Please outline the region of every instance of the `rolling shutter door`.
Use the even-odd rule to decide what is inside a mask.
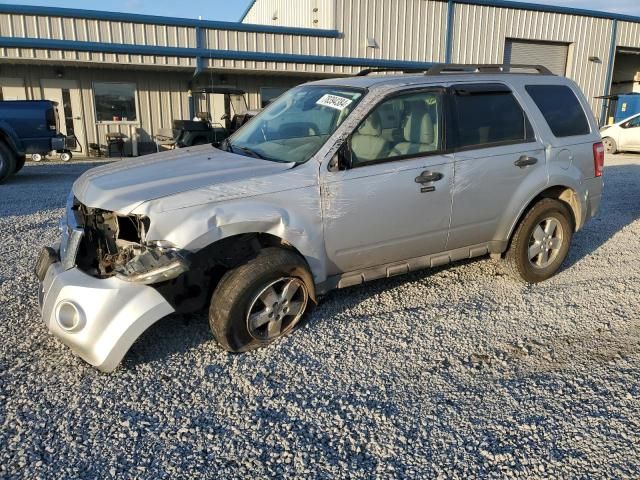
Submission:
[[[566,73],[568,53],[568,45],[549,42],[537,42],[511,39],[507,39],[505,46],[504,64],[537,64],[545,66],[555,74],[564,76]]]

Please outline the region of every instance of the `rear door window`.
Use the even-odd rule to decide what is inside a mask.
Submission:
[[[508,87],[500,84],[474,84],[470,85],[458,85],[453,88],[453,119],[456,125],[456,134],[453,140],[453,146],[458,149],[482,148],[533,141],[534,135],[530,124],[523,110]]]
[[[585,135],[590,133],[590,127],[584,111],[574,92],[569,87],[562,85],[526,85],[526,90],[541,112],[555,137],[559,138],[572,136]]]

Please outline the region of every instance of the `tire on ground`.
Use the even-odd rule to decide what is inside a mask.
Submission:
[[[14,173],[18,173],[24,166],[26,161],[26,156],[23,156],[18,158],[17,157],[15,169]]]
[[[543,281],[554,275],[559,269],[567,255],[575,226],[575,222],[572,213],[565,203],[555,199],[545,198],[536,203],[525,215],[520,222],[512,236],[511,241],[503,262],[509,274],[514,277],[521,279],[529,283],[535,283]],[[555,218],[559,223],[562,229],[562,243],[556,256],[550,264],[544,268],[534,266],[529,259],[529,249],[534,229],[544,220],[549,217]]]
[[[270,247],[262,250],[253,258],[241,265],[228,271],[219,282],[213,294],[209,311],[209,319],[210,327],[215,338],[224,349],[231,352],[242,352],[252,350],[273,342],[276,338],[269,341],[257,340],[250,335],[247,323],[248,310],[252,301],[259,292],[270,283],[283,277],[295,277],[303,282],[309,294],[307,309],[313,297],[314,287],[313,279],[304,260],[296,252],[282,248]],[[295,329],[294,325],[291,330],[283,332],[283,336]]]
[[[0,141],[0,183],[1,183],[16,171],[16,155],[4,142]]]
[[[606,137],[604,138],[603,139],[603,144],[605,148],[605,152],[609,154],[613,154],[617,153],[617,145],[614,139],[610,137]]]

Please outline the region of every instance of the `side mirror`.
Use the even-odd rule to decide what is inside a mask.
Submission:
[[[349,138],[340,148],[332,158],[329,163],[329,171],[334,172],[351,169],[352,165],[352,154],[351,149],[349,144],[350,140]]]

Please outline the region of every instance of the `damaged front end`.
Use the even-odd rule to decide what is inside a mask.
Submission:
[[[187,253],[166,242],[150,242],[147,238],[150,224],[149,219],[143,216],[124,215],[85,206],[70,195],[64,217],[61,223],[62,237],[59,245],[43,248],[36,264],[36,274],[40,281],[39,299],[43,318],[50,331],[83,359],[104,372],[115,369],[135,340],[152,324],[177,310],[163,289],[175,282],[181,281],[189,267]]]
[[[133,215],[122,215],[78,204],[73,207],[76,217],[84,232],[76,258],[76,264],[79,269],[96,278],[109,278],[114,276],[121,280],[148,285],[174,279],[188,270],[189,266],[186,252],[179,250],[169,243],[164,241],[147,242],[146,239],[150,224],[148,217]]]

